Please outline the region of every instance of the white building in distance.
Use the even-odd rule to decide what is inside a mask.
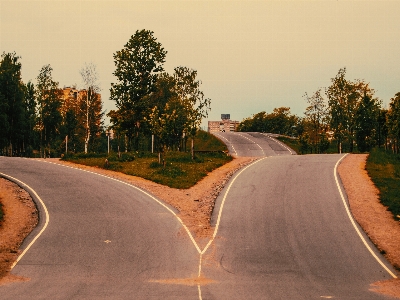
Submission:
[[[238,126],[240,122],[236,121],[230,120],[230,114],[221,114],[221,121],[208,121],[208,132],[212,133],[213,132],[231,132],[236,131]]]

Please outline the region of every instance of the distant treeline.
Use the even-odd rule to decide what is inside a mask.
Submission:
[[[305,93],[304,98],[309,105],[306,109],[303,117],[299,117],[290,113],[290,108],[284,107],[274,109],[272,113],[260,112],[242,121],[238,127],[238,131],[255,131],[275,133],[299,138],[302,153],[325,153],[333,143],[338,152],[368,152],[375,146],[388,148],[395,153],[399,153],[400,143],[400,92],[390,99],[389,109],[383,109],[381,100],[374,96],[374,90],[363,80],[358,79],[351,81],[345,78],[347,68],[342,68],[331,81],[331,85],[326,88],[320,88],[311,95]]]

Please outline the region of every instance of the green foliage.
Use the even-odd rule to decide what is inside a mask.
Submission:
[[[394,215],[395,219],[400,220],[400,155],[391,153],[379,148],[374,148],[370,153],[367,160],[366,169],[372,180],[379,190],[380,192],[380,200]]]
[[[226,144],[224,143],[213,135],[205,131],[201,130],[199,130],[196,134],[194,141],[195,146],[195,150],[219,151],[228,151]]]
[[[166,156],[165,165],[158,163],[158,154],[145,153],[142,157],[137,157],[132,161],[123,160],[114,155],[108,157],[109,165],[109,169],[121,172],[129,175],[141,177],[173,188],[185,189],[191,187],[213,170],[232,160],[232,158],[223,153],[206,153],[196,154],[196,159],[192,161],[190,153],[172,151]],[[81,164],[103,168],[105,163],[106,155],[90,155],[89,153],[85,155],[79,155],[69,156],[64,159]],[[134,156],[131,152],[129,155]]]
[[[275,108],[272,113],[268,114],[264,111],[256,114],[252,117],[244,120],[240,123],[238,127],[238,131],[247,132],[264,132],[280,134],[285,135],[292,135],[297,133],[296,129],[300,119],[296,116],[290,114],[290,107],[281,107],[279,108]]]
[[[53,81],[52,74],[53,68],[49,64],[42,67],[37,78],[36,93],[36,98],[38,102],[38,129],[40,130],[41,152],[48,154],[52,151],[53,145],[58,135],[62,120],[61,110],[63,93],[58,86],[58,82]]]
[[[310,151],[312,153],[324,153],[329,146],[329,142],[327,139],[328,121],[329,121],[326,102],[322,94],[321,89],[318,89],[311,97],[307,93],[303,96],[306,100],[309,105],[306,109],[305,113],[305,117],[302,121],[304,130],[300,136],[300,140],[302,147],[302,153],[306,153]]]
[[[148,108],[145,97],[154,91],[156,81],[159,73],[164,71],[163,64],[165,61],[166,52],[160,43],[156,41],[152,31],[146,30],[137,31],[129,40],[122,49],[114,54],[114,61],[116,68],[114,74],[117,78],[118,82],[112,84],[110,91],[110,99],[116,101],[117,111],[112,111],[110,114],[113,123],[121,130],[125,131],[128,137],[137,136],[139,132],[143,132],[144,118]]]
[[[17,53],[2,53],[0,64],[0,124],[1,128],[0,139],[0,149],[7,148],[7,154],[12,155],[22,152],[23,149],[24,139],[27,124],[26,115],[26,109],[24,101],[24,86],[21,79],[21,68],[20,57],[15,54]]]
[[[340,147],[343,142],[347,142],[349,146],[349,151],[353,153],[353,142],[357,139],[356,135],[359,131],[358,141],[362,150],[367,150],[375,143],[376,135],[371,133],[376,131],[376,127],[378,114],[374,113],[379,109],[380,105],[378,99],[373,98],[374,90],[369,88],[369,84],[361,80],[350,81],[345,78],[346,72],[346,68],[340,69],[336,77],[331,79],[331,84],[326,90],[326,94],[328,98],[329,111],[330,115],[330,129],[334,132],[334,137],[338,143],[338,149],[340,152]],[[368,104],[365,99],[368,99]]]
[[[356,141],[359,152],[369,152],[371,149],[377,142],[375,138],[376,135],[375,132],[378,127],[378,114],[379,108],[376,103],[372,100],[370,96],[365,95],[360,102],[356,111],[355,117],[356,121]]]
[[[390,107],[386,115],[388,131],[388,136],[392,139],[392,143],[391,147],[392,147],[394,153],[399,153],[400,147],[400,93],[396,93],[395,97],[391,99],[390,106]]]
[[[65,160],[96,167],[105,168],[105,160],[107,157],[109,164],[107,168],[127,174],[137,176],[148,179],[161,184],[176,188],[188,188],[192,186],[213,170],[232,160],[232,158],[221,151],[226,150],[226,146],[219,140],[207,132],[202,131],[198,131],[196,135],[196,145],[201,146],[201,150],[209,152],[196,153],[195,157],[192,161],[191,154],[186,152],[168,151],[164,157],[164,163],[158,163],[158,154],[144,151],[136,152],[121,153],[120,157],[114,152],[108,156],[104,154],[94,153],[90,153],[70,154],[64,157]]]

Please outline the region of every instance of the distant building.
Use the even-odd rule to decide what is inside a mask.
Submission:
[[[230,114],[221,114],[221,121],[208,121],[208,132],[212,133],[213,132],[231,132],[236,131],[238,126],[240,122],[236,121],[230,120]]]

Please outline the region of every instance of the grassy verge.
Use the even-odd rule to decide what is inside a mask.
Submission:
[[[400,155],[393,154],[382,149],[377,148],[373,149],[368,157],[366,165],[366,169],[372,180],[379,190],[380,192],[380,201],[393,213],[395,220],[400,220]]]
[[[284,143],[291,148],[298,154],[312,154],[313,152],[310,145],[307,147],[302,146],[298,138],[294,139],[288,137],[280,136],[279,137],[275,138]],[[337,150],[337,146],[335,141],[331,142],[330,141],[328,148],[322,153],[327,154],[333,154],[338,153]],[[353,153],[355,152],[354,150]]]
[[[232,156],[228,156],[221,151],[227,151],[225,144],[213,136],[201,130],[195,138],[195,150],[208,151],[220,151],[222,152],[201,153],[196,153],[193,161],[190,152],[184,152],[170,151],[164,154],[165,165],[158,163],[158,154],[146,152],[124,153],[119,157],[114,153],[109,156],[102,154],[90,154],[86,155],[80,154],[64,158],[64,159],[75,163],[109,169],[129,175],[141,177],[173,188],[184,189],[190,188],[203,178],[210,172],[219,167],[232,160]],[[105,166],[105,159],[108,158],[108,166]]]
[[[285,144],[293,150],[298,154],[301,154],[300,146],[298,140],[299,139],[292,139],[288,137],[280,136],[275,138]]]

